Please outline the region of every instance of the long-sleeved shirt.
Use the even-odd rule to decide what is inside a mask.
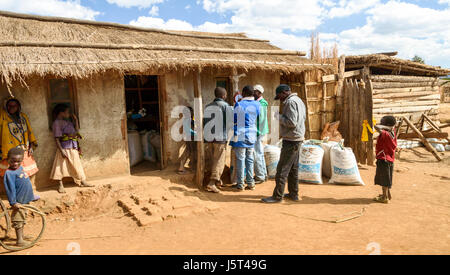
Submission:
[[[258,136],[263,136],[269,133],[268,118],[268,102],[262,97],[261,97],[257,100],[261,105],[261,112],[259,116],[258,117],[258,125],[257,123]]]
[[[203,124],[205,128],[204,135],[206,142],[210,142],[226,144],[228,140],[228,130],[233,127],[233,108],[224,100],[220,98],[216,98],[214,101],[206,106]],[[209,125],[210,123],[214,123],[213,125]],[[221,116],[221,120],[218,118]],[[216,117],[217,114],[219,117]]]
[[[389,132],[385,130],[381,130],[380,136],[378,138],[376,146],[376,159],[385,160],[393,163],[395,160],[395,153],[397,146],[397,137],[396,137],[394,132],[393,131]]]
[[[257,119],[261,112],[261,105],[259,102],[255,101],[253,97],[246,97],[248,98],[243,98],[240,102],[236,103],[234,110],[234,138],[229,144],[234,147],[247,148],[253,148],[256,141],[257,135]]]
[[[284,105],[282,113],[280,117],[280,135],[283,140],[294,141],[304,141],[305,129],[306,109],[304,104],[301,100],[296,93],[292,93],[284,102]]]
[[[34,196],[31,182],[29,177],[24,171],[22,167],[15,170],[10,170],[8,169],[5,173],[4,180],[4,184],[10,205],[13,205],[17,203],[23,204],[27,204],[34,200]]]

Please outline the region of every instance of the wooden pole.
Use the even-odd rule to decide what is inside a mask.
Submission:
[[[361,113],[360,104],[361,106],[361,93],[362,89],[360,85],[361,85],[361,81],[355,80],[354,95],[354,123],[353,121],[354,133],[353,139],[354,145],[354,151],[356,158],[359,163],[362,163],[360,150],[361,150],[361,128],[362,123],[360,123],[362,114]]]
[[[364,75],[363,74],[362,82],[364,86],[360,87],[359,94],[358,93],[359,99],[359,110],[360,114],[359,119],[359,140],[358,138],[359,147],[360,163],[363,164],[367,164],[367,143],[362,141],[363,122],[364,120],[368,120],[367,116],[366,107],[366,94],[367,90],[366,83]]]
[[[345,76],[344,78],[345,70],[345,55],[342,55],[339,60],[339,67],[337,88],[336,109],[336,120],[339,121],[342,119],[343,115],[343,111],[344,105],[343,107],[344,101],[344,84]]]
[[[348,119],[348,135],[349,147],[351,147],[354,151],[355,149],[355,145],[353,135],[354,137],[354,133],[355,127],[354,129],[355,113],[354,109],[355,107],[355,84],[353,81],[353,79],[349,79],[349,87],[348,92],[349,92],[348,96],[349,100],[348,105],[349,118]]]
[[[366,101],[368,121],[370,126],[374,129],[373,116],[373,98],[372,91],[373,93],[372,83],[370,79],[368,81],[369,85],[369,89],[367,93],[366,94]],[[375,157],[374,147],[373,134],[369,132],[369,138],[367,154],[367,164],[370,165],[374,165]]]
[[[349,131],[350,127],[349,122],[350,115],[349,112],[349,108],[351,89],[350,87],[349,80],[344,80],[344,87],[343,91],[344,99],[343,106],[342,127],[342,132],[345,139],[345,145],[348,146],[350,141],[349,135]]]
[[[441,157],[436,150],[428,141],[423,135],[408,118],[404,117],[403,118],[403,119],[407,124],[417,135],[425,146],[435,157],[438,161],[442,161],[442,159]]]
[[[327,84],[325,83],[323,83],[322,88],[323,89],[322,94],[322,98],[321,115],[321,131],[323,131],[327,122],[327,114],[326,110],[327,98]]]
[[[433,121],[431,119],[428,115],[424,114],[423,115],[424,121],[426,120],[430,125],[430,126],[438,132],[442,132],[441,128]]]
[[[197,69],[193,74],[194,94],[196,106],[195,107],[196,112],[195,115],[195,127],[197,134],[198,139],[197,142],[197,160],[196,175],[195,180],[197,187],[201,190],[203,189],[204,171],[204,160],[205,154],[204,149],[203,126],[203,106],[201,90],[201,82],[200,73]]]
[[[306,135],[305,139],[310,139],[311,137],[311,130],[310,117],[309,110],[308,91],[308,87],[305,83],[303,86],[304,88],[304,92],[303,97],[305,101],[304,103],[306,108],[306,119],[305,123],[306,131],[305,135]],[[304,72],[303,75],[304,79],[304,83],[308,82],[307,81],[307,77],[308,77],[306,72]]]

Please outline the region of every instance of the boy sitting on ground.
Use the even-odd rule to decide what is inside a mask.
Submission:
[[[17,240],[16,245],[22,247],[28,245],[24,240],[23,230],[26,223],[26,212],[20,208],[22,204],[28,204],[36,199],[33,193],[32,185],[30,179],[23,169],[22,164],[24,157],[24,150],[19,147],[11,149],[8,153],[8,162],[9,166],[4,176],[4,183],[9,202],[13,209],[11,216],[12,225],[16,232]]]
[[[383,203],[388,203],[392,198],[390,190],[392,187],[393,172],[394,170],[395,153],[397,146],[397,138],[394,131],[394,128],[396,124],[396,119],[392,116],[386,116],[381,119],[380,124],[376,125],[375,124],[375,128],[380,134],[377,141],[376,147],[377,169],[376,167],[375,185],[381,185],[383,193],[374,199],[376,202]]]

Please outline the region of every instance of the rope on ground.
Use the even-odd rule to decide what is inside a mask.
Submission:
[[[66,238],[59,238],[61,239],[56,238],[46,239],[42,239],[45,241],[62,241],[79,240],[89,240],[94,239],[111,238],[121,238],[124,236],[94,236],[90,237],[84,237]]]
[[[306,219],[316,221],[331,223],[335,224],[353,220],[360,217],[365,213],[366,209],[366,206],[359,211],[350,212],[340,216],[334,216],[332,220],[319,219],[306,217],[302,217],[292,214],[288,213],[284,213],[282,212],[281,214],[298,218],[302,219]]]

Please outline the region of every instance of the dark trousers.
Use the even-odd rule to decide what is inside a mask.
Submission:
[[[299,161],[300,148],[303,142],[299,141],[287,141],[283,140],[279,163],[277,167],[276,182],[276,186],[272,196],[276,199],[283,199],[286,182],[288,182],[288,191],[291,196],[298,196],[299,189],[298,185]]]

